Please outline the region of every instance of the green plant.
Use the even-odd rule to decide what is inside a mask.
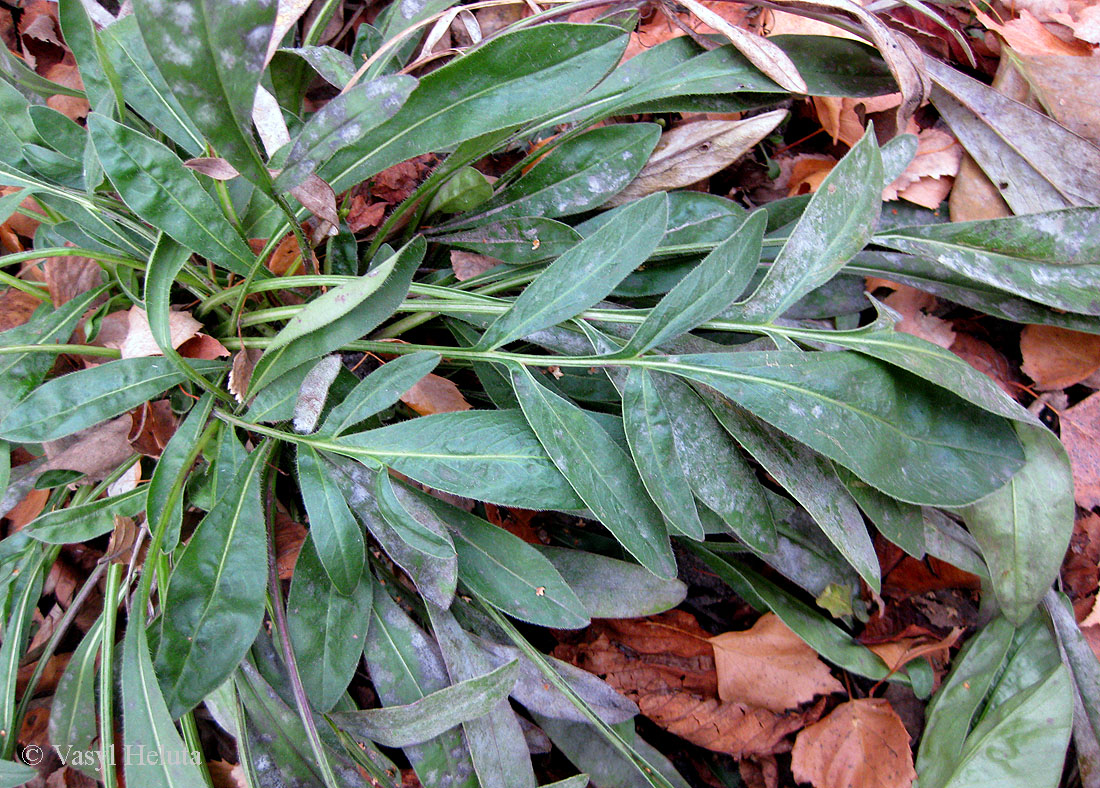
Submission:
[[[946,350],[893,330],[894,315],[862,294],[864,276],[911,283],[1000,317],[1094,331],[1098,212],[1090,207],[965,225],[893,225],[880,216],[880,193],[914,155],[915,140],[901,136],[880,148],[868,132],[811,198],[786,199],[752,212],[710,194],[661,192],[601,211],[638,173],[659,138],[653,123],[592,124],[637,113],[768,108],[787,94],[736,50],[674,38],[617,67],[633,17],[616,15],[586,26],[527,18],[418,80],[395,71],[412,57],[411,36],[443,15],[448,3],[428,3],[412,21],[390,12],[363,41],[364,66],[307,36],[266,63],[275,4],[186,0],[169,16],[152,0],[135,1],[135,15],[96,31],[77,0],[61,0],[64,35],[78,58],[94,113],[82,129],[0,80],[0,182],[22,188],[2,202],[7,216],[32,195],[46,217],[30,252],[3,257],[3,265],[64,254],[98,261],[103,285],[0,335],[0,433],[6,508],[37,483],[39,464],[8,465],[10,447],[29,449],[98,425],[169,391],[181,425],[156,462],[132,457],[96,485],[53,485],[46,513],[0,543],[6,626],[0,656],[0,743],[9,762],[34,681],[19,700],[13,690],[34,604],[60,545],[105,537],[122,517],[146,516],[146,558],[102,565],[87,583],[106,577],[105,611],[72,658],[50,724],[75,751],[113,752],[115,715],[121,710],[123,743],[178,754],[199,747],[192,709],[202,701],[236,737],[252,784],[393,785],[395,766],[375,745],[402,748],[424,784],[535,785],[512,698],[536,714],[571,721],[562,737],[596,736],[627,784],[684,785],[670,763],[633,733],[631,707],[595,678],[541,655],[510,620],[562,629],[585,627],[591,616],[649,615],[682,600],[674,544],[699,558],[757,609],[772,611],[831,662],[858,675],[932,689],[926,662],[895,674],[837,624],[739,558],[751,554],[856,616],[859,582],[878,590],[878,564],[865,520],[914,556],[937,555],[982,576],[994,620],[962,663],[992,682],[1004,663],[1028,676],[953,714],[948,680],[924,756],[946,772],[921,784],[945,785],[997,731],[1047,729],[1046,750],[1065,752],[1072,684],[1035,610],[1055,578],[1072,522],[1072,480],[1060,442],[988,379]],[[336,222],[313,274],[274,277],[262,263],[288,231],[309,247],[300,200],[318,205],[399,162],[432,151],[447,156],[367,244]],[[814,95],[873,95],[895,90],[890,68],[868,46],[842,39],[779,38],[778,45]],[[122,359],[115,349],[67,342],[91,305],[94,315],[139,305],[162,355]],[[606,528],[553,532],[558,548],[536,548],[483,520],[481,503],[593,516]],[[433,369],[454,377],[479,409],[404,419],[393,407],[401,394]],[[238,353],[233,364],[184,358],[172,347],[169,305],[196,301],[207,332]],[[277,503],[311,525],[285,602],[273,545]],[[182,758],[126,763],[130,785],[202,785],[203,769]],[[487,188],[470,164],[560,127],[566,131]],[[257,87],[276,97],[291,141],[265,156],[251,128]],[[460,283],[445,263],[450,248],[489,254],[503,264]],[[346,691],[363,650],[382,709],[359,710]],[[311,69],[346,89],[317,114],[302,115]],[[340,353],[396,356],[359,381]],[[105,363],[54,377],[49,372],[59,354],[94,356]],[[825,589],[779,558],[780,544],[829,576]],[[106,489],[138,461],[147,482],[112,496]],[[398,479],[480,502],[469,512]],[[42,289],[4,273],[4,282],[46,298]],[[185,542],[185,511],[206,513]],[[794,525],[795,508],[810,513],[817,530]],[[246,240],[271,239],[256,255]]]

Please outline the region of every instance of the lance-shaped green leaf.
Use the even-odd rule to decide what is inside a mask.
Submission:
[[[1100,246],[1097,241],[1100,230],[1100,207],[1082,207],[989,220],[912,227],[889,231],[875,237],[875,243],[933,261],[960,276],[1058,309],[1092,315],[1100,314],[1100,300],[1096,298],[1097,262]]]
[[[1077,750],[1078,764],[1083,770],[1097,763],[1098,735],[1100,728],[1100,708],[1097,704],[1100,697],[1100,663],[1077,623],[1071,602],[1065,594],[1051,590],[1043,601],[1043,606],[1052,621],[1063,660],[1069,669],[1073,680],[1075,698],[1074,711],[1074,743]]]
[[[135,16],[131,15],[122,18],[99,31],[107,55],[118,76],[126,103],[159,130],[193,156],[203,155],[205,145],[201,133],[174,96],[155,65],[141,36]]]
[[[668,293],[650,312],[620,352],[623,357],[635,356],[655,346],[685,333],[721,313],[746,287],[759,262],[767,215],[762,211],[757,211],[748,217],[735,233],[721,243]]]
[[[1001,487],[1023,464],[1023,453],[1009,423],[911,374],[885,366],[881,362],[846,352],[751,351],[734,353],[686,355],[645,362],[651,367],[707,384],[767,422],[855,472],[861,479],[903,501],[928,505],[957,506],[969,504]]]
[[[392,519],[384,515],[376,493],[385,471],[374,471],[358,463],[336,455],[325,455],[327,469],[353,512],[374,537],[384,552],[407,574],[424,598],[442,606],[449,606],[454,596],[457,585],[457,558],[452,547],[448,553],[440,556],[418,549],[413,543],[429,542],[436,553],[434,541],[449,545],[446,527],[433,516],[416,519],[400,504],[401,516]]]
[[[52,379],[36,389],[16,406],[0,423],[0,438],[18,442],[39,443],[67,436],[136,407],[183,381],[184,377],[166,358],[141,357],[113,361]],[[220,362],[200,362],[195,365],[200,369],[215,369],[224,366]]]
[[[400,356],[386,363],[368,375],[340,402],[333,407],[320,428],[320,434],[336,436],[397,402],[400,396],[437,366],[441,358],[439,354],[431,351],[421,351],[413,354]]]
[[[517,298],[509,310],[492,323],[483,335],[479,347],[489,349],[568,319],[599,302],[629,273],[648,258],[663,236],[667,220],[667,199],[664,193],[658,193],[627,206],[616,217],[560,257],[539,275]]]
[[[359,586],[365,563],[365,545],[361,529],[349,510],[344,498],[315,449],[307,445],[298,445],[297,464],[299,486],[308,515],[313,546],[325,571],[340,594],[352,595]]]
[[[516,682],[519,670],[518,660],[513,660],[481,676],[466,680],[434,692],[410,704],[351,712],[335,713],[329,716],[337,726],[360,738],[371,740],[383,746],[400,747],[426,742],[458,724],[492,712],[508,695]]]
[[[401,110],[392,119],[377,127],[323,166],[319,173],[338,193],[391,165],[426,152],[444,149],[489,132],[521,124],[545,113],[549,109],[570,102],[600,80],[618,61],[626,44],[623,31],[607,25],[550,24],[518,30],[492,40],[424,77]]]
[[[671,422],[678,460],[697,499],[720,517],[730,531],[758,551],[768,553],[774,550],[777,542],[774,518],[768,502],[753,470],[741,454],[740,450],[696,393],[685,382],[670,376],[653,374],[653,381]]]
[[[343,148],[353,144],[366,133],[395,114],[401,107],[417,84],[417,79],[398,73],[357,85],[350,90],[335,97],[309,119],[295,140],[282,171],[276,178],[275,188],[280,191],[286,191],[300,184],[322,164]]]
[[[140,615],[128,622],[124,639],[121,677],[122,689],[123,744],[137,752],[156,753],[156,758],[127,758],[125,764],[125,775],[128,784],[165,788],[202,788],[205,784],[195,759],[202,756],[189,752],[174,725],[151,662],[144,619]]]
[[[98,737],[98,727],[96,723],[95,684],[97,661],[102,634],[102,618],[98,618],[73,653],[57,685],[51,705],[48,727],[49,741],[55,746],[61,748],[71,747],[72,751],[90,751]],[[79,766],[74,762],[73,766],[94,779],[98,778],[98,766],[92,764]]]
[[[429,486],[459,495],[508,506],[538,509],[579,509],[585,506],[547,454],[518,410],[471,411],[426,416],[373,430],[341,436],[317,447],[372,463],[380,463]]]
[[[577,629],[587,625],[589,620],[583,605],[550,562],[524,541],[479,517],[412,488],[405,488],[407,502],[414,502],[435,515],[451,530],[458,559],[459,578],[468,589],[488,603],[516,618],[549,627],[564,629]]]
[[[590,552],[564,548],[537,546],[538,550],[552,563],[581,601],[591,618],[631,618],[652,615],[674,608],[686,598],[687,587],[677,579],[662,579],[634,564]]]
[[[109,532],[115,527],[115,516],[133,517],[145,509],[147,486],[141,485],[134,489],[105,499],[93,501],[80,505],[57,509],[40,516],[27,525],[28,533],[36,539],[49,544],[60,544],[84,542]]]
[[[16,761],[0,761],[0,786],[7,788],[18,788],[28,784],[39,776],[38,771],[32,767]]]
[[[524,414],[546,452],[588,507],[631,555],[656,575],[667,578],[675,577],[676,565],[661,512],[650,499],[630,457],[603,430],[596,421],[579,408],[538,383],[524,367],[511,369],[511,381]]]
[[[693,539],[702,540],[705,536],[686,473],[678,458],[671,417],[658,394],[650,373],[643,369],[631,369],[622,390],[623,421],[628,444],[639,474],[646,489],[672,529]]]
[[[250,397],[283,374],[304,363],[324,355],[368,333],[394,312],[404,299],[414,274],[427,249],[423,236],[418,236],[397,252],[383,255],[367,275],[349,284],[339,300],[334,295],[340,288],[330,291],[308,305],[280,334],[287,332],[281,345],[267,350],[256,366],[249,384]]]
[[[1072,532],[1074,519],[1073,480],[1068,457],[1060,441],[1044,427],[1020,423],[1015,427],[1026,458],[1025,466],[1002,488],[961,512],[989,567],[993,590],[1003,613],[1011,622],[1022,623],[1046,593],[1056,578]]]
[[[502,219],[472,229],[455,231],[445,235],[432,237],[435,241],[489,256],[511,264],[524,264],[560,256],[582,239],[581,235],[570,226],[547,218],[526,216]]]
[[[867,244],[881,209],[882,160],[873,133],[871,128],[832,170],[815,193],[759,287],[748,299],[733,306],[725,315],[731,319],[768,323],[779,316],[803,296],[832,278],[846,262]]]
[[[500,699],[492,711],[482,716],[464,722],[463,726],[479,781],[484,788],[534,788],[536,782],[530,757],[517,716],[506,699]],[[439,609],[429,603],[426,608],[448,672],[452,681],[465,681],[488,673],[492,667],[490,660],[474,643],[449,611]]]
[[[845,486],[852,497],[882,535],[915,558],[923,558],[926,552],[923,515],[920,507],[896,500],[861,481],[847,469],[840,466],[834,466],[838,477]]]
[[[302,683],[312,704],[320,711],[328,711],[340,700],[350,683],[362,652],[371,608],[373,586],[370,574],[363,572],[350,594],[344,594],[328,582],[328,576],[320,560],[312,538],[306,538],[294,567],[294,573],[287,604],[287,626],[301,674]],[[311,519],[311,533],[315,524]]]
[[[880,589],[879,565],[875,549],[858,508],[828,460],[751,414],[736,408],[720,397],[703,395],[721,424],[768,472],[776,481],[804,506],[830,541],[875,592]]]
[[[156,528],[161,519],[167,517],[167,523],[161,545],[163,550],[167,552],[174,550],[178,543],[182,521],[183,496],[182,492],[183,480],[197,456],[198,449],[197,442],[213,409],[214,399],[212,394],[207,394],[194,406],[179,426],[163,450],[150,479],[146,504],[147,517],[151,528]],[[174,496],[172,488],[177,488]]]
[[[215,0],[182,0],[174,4],[169,13],[158,0],[136,0],[134,12],[147,48],[171,92],[219,154],[255,184],[270,187],[270,176],[255,144],[252,129],[252,112],[277,11],[275,2],[220,3]]]
[[[114,91],[102,64],[100,56],[102,51],[93,24],[80,0],[58,0],[58,20],[65,43],[72,52],[77,62],[88,99],[94,109],[106,108],[114,104]]]
[[[55,310],[39,312],[27,323],[0,333],[0,346],[62,344],[67,341],[82,316],[104,290],[96,288],[74,298]],[[38,386],[55,363],[55,358],[52,354],[31,352],[0,355],[0,418],[7,415],[10,410],[31,391]]]
[[[124,201],[136,214],[180,243],[234,273],[248,275],[255,257],[236,229],[231,225],[211,196],[204,190],[193,171],[185,167],[179,157],[165,146],[137,131],[93,112],[87,120],[91,138],[104,170]]]
[[[373,614],[368,632],[365,653],[373,684],[383,706],[408,705],[450,685],[445,665],[436,642],[422,631],[385,592],[375,596]],[[425,743],[406,747],[404,751],[422,783],[428,788],[474,788],[479,785],[462,728],[454,727]]]
[[[451,226],[467,226],[507,217],[536,216],[556,217],[580,213],[600,206],[630,183],[645,164],[660,136],[660,128],[656,124],[640,123],[615,125],[593,129],[558,145],[542,157],[520,178],[486,203],[479,206],[474,214],[460,218]]]
[[[388,473],[380,472],[376,475],[375,494],[377,504],[384,517],[399,534],[404,542],[420,552],[441,559],[450,559],[456,555],[455,547],[447,531],[448,525],[412,490],[400,485],[394,485]]]
[[[157,658],[157,672],[169,707],[176,717],[190,709],[228,677],[252,644],[262,621],[266,596],[266,525],[260,499],[260,480],[272,447],[268,444],[252,453],[237,473],[230,487],[198,526],[172,573],[162,615],[162,629]]]

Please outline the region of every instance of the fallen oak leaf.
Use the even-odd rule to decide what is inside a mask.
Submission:
[[[750,630],[728,632],[708,639],[714,650],[718,695],[724,701],[757,706],[777,713],[794,708],[820,695],[843,691],[843,687],[813,650],[774,614],[769,612],[763,615]]]
[[[910,736],[901,720],[886,700],[873,698],[851,700],[839,706],[825,718],[809,726],[798,734],[792,752],[792,773],[797,781],[811,783],[817,788],[908,788],[916,778],[909,741]]]

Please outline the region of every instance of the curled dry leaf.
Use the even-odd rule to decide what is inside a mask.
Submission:
[[[134,305],[129,311],[129,319],[126,337],[118,346],[123,358],[129,358],[162,355],[161,350],[153,338],[146,311]],[[190,313],[181,311],[171,311],[168,318],[170,339],[172,348],[177,349],[185,342],[197,334],[202,325]]]
[[[57,440],[46,442],[43,446],[47,459],[43,470],[67,469],[87,474],[87,481],[96,481],[105,478],[135,451],[128,440],[133,420],[129,414],[118,417]]]
[[[769,612],[763,615],[750,630],[728,632],[709,639],[714,651],[718,693],[721,700],[752,705],[778,712],[797,707],[819,695],[843,691],[843,687],[813,650],[775,615]]]
[[[896,673],[910,662],[918,658],[927,657],[935,670],[938,679],[949,660],[949,650],[958,640],[964,631],[962,627],[955,627],[943,638],[939,639],[928,637],[907,637],[888,642],[868,645],[869,649],[882,659],[892,673]]]
[[[313,238],[314,243],[318,242],[319,238],[334,235],[338,232],[339,219],[336,203],[336,196],[331,186],[315,174],[311,174],[302,183],[290,190],[291,195],[320,220],[319,224]]]
[[[177,428],[178,420],[172,411],[170,401],[165,398],[151,402],[147,402],[130,412],[132,423],[128,439],[135,450],[147,456],[159,457],[164,448]]]
[[[1040,325],[1027,325],[1021,333],[1020,348],[1023,360],[1021,368],[1034,382],[1038,390],[1054,390],[1063,389],[1080,382],[1100,369],[1100,336],[1073,331],[1059,327]]]
[[[921,338],[945,348],[950,348],[955,339],[956,335],[950,324],[930,313],[940,305],[938,299],[933,295],[915,288],[875,278],[867,278],[866,283],[867,290],[872,291],[882,286],[894,288],[894,292],[881,301],[901,315],[901,320],[895,325],[895,329]]]
[[[952,134],[939,128],[919,129],[912,123],[906,132],[916,133],[918,141],[917,153],[904,172],[883,190],[883,199],[888,201],[900,198],[934,211],[941,204],[951,190],[954,176],[958,174],[964,150]]]
[[[796,781],[812,783],[816,788],[908,788],[916,778],[909,742],[909,734],[901,720],[886,700],[866,697],[844,703],[823,719],[798,734],[792,753],[792,771]]]
[[[248,389],[249,383],[256,364],[264,352],[257,348],[240,349],[233,357],[227,383],[229,391],[239,403],[243,403],[243,398]]]
[[[981,11],[976,11],[977,20],[985,27],[997,33],[1016,52],[1025,56],[1059,55],[1080,56],[1087,56],[1091,54],[1091,47],[1080,41],[1067,42],[1051,33],[1035,16],[1026,9],[1019,9],[1017,17],[1001,24]]]
[[[1100,504],[1100,393],[1095,393],[1060,415],[1061,439],[1069,455],[1073,472],[1075,501],[1083,508],[1090,509]]]
[[[607,203],[608,207],[620,205],[662,190],[670,190],[695,183],[723,169],[738,159],[773,131],[787,115],[786,110],[775,110],[749,119],[736,121],[708,120],[685,123],[664,133],[649,159],[636,178]]]
[[[1014,367],[1003,354],[987,342],[967,333],[956,333],[955,340],[949,349],[976,369],[989,377],[1010,397],[1017,398],[1022,391],[1019,378]]]
[[[834,142],[842,142],[849,147],[854,146],[862,137],[865,131],[865,124],[861,117],[897,107],[901,101],[901,94],[893,93],[880,96],[864,98],[813,97],[812,102],[817,118]]]
[[[794,196],[814,193],[816,191],[837,162],[833,157],[823,154],[799,154],[786,160],[789,172],[787,186],[788,196]],[[785,162],[780,162],[782,167]]]
[[[103,280],[102,272],[97,262],[89,258],[67,256],[47,258],[42,265],[43,278],[54,304],[59,306],[88,291],[100,286]]]
[[[453,381],[443,377],[430,373],[415,384],[399,398],[420,415],[429,415],[441,413],[470,410],[471,406]]]
[[[584,642],[559,645],[553,654],[598,675],[637,704],[643,714],[660,726],[692,743],[737,757],[768,755],[789,750],[788,735],[820,717],[824,701],[806,711],[777,713],[759,707],[719,699],[714,654],[708,635],[688,612],[675,610],[651,618],[626,620],[610,619],[596,621],[585,631]]]

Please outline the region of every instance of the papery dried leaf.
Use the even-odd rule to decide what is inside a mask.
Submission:
[[[958,173],[955,178],[949,201],[950,218],[952,222],[972,221],[1002,218],[1013,214],[997,188],[969,154],[964,153]]]
[[[262,86],[257,87],[252,113],[252,120],[269,159],[281,148],[290,142],[290,135],[280,105],[273,95]]]
[[[1018,398],[1022,390],[1014,367],[1003,354],[988,343],[969,334],[956,332],[955,340],[950,347],[951,352],[963,359],[973,367],[995,381],[1005,393],[1014,398]]]
[[[243,398],[247,390],[255,366],[263,353],[262,349],[254,348],[247,348],[238,351],[234,354],[228,378],[228,389],[238,403],[243,403]]]
[[[285,580],[290,579],[301,547],[308,535],[308,528],[290,518],[282,509],[277,509],[274,519],[274,538],[276,553],[276,562],[280,579]]]
[[[456,279],[464,281],[487,271],[500,264],[499,260],[481,254],[456,250],[451,250],[450,255],[451,263]]]
[[[764,614],[750,630],[728,632],[709,639],[714,650],[719,696],[723,701],[758,706],[778,713],[796,707],[819,695],[843,691],[843,687],[813,650],[774,614]]]
[[[964,151],[952,134],[937,128],[919,129],[913,124],[906,132],[917,134],[918,142],[917,153],[904,172],[883,191],[883,199],[887,201],[900,198],[931,209],[937,208],[946,197],[952,186],[952,178],[958,173]]]
[[[79,295],[100,286],[103,281],[103,274],[97,262],[88,258],[67,256],[48,258],[43,263],[43,279],[56,306],[60,306]]]
[[[123,358],[129,358],[162,355],[161,349],[154,340],[145,310],[134,305],[129,311],[128,331],[124,340],[117,344],[107,344],[108,347],[118,347]],[[202,324],[187,311],[170,311],[168,317],[170,344],[174,350],[197,334]]]
[[[40,223],[39,219],[16,212],[4,223],[11,230],[27,238],[33,238]],[[40,214],[40,210],[37,202],[33,196],[29,196],[20,203],[20,208]],[[19,191],[23,187],[9,186],[0,186],[0,197]]]
[[[816,191],[837,162],[832,157],[822,154],[800,154],[792,158],[788,183],[788,196],[794,196],[812,193]]]
[[[46,442],[43,446],[48,461],[45,466],[45,470],[67,469],[81,472],[87,475],[89,481],[96,481],[105,478],[134,452],[128,438],[132,422],[129,413],[57,440]]]
[[[128,439],[135,450],[147,456],[158,458],[178,426],[178,420],[172,410],[169,399],[163,399],[144,404],[131,412],[132,423]]]
[[[1091,47],[1082,42],[1066,42],[1054,35],[1033,15],[1026,9],[1019,9],[1017,18],[1001,24],[981,11],[976,11],[976,17],[983,26],[999,34],[1011,48],[1022,55],[1029,56],[1057,55],[1088,56],[1091,52]]]
[[[1100,44],[1100,6],[1093,4],[1077,5],[1079,6],[1073,15],[1067,12],[1056,12],[1051,15],[1052,19],[1070,28],[1076,38],[1094,44]]]
[[[796,780],[811,783],[817,788],[908,788],[916,778],[907,730],[888,702],[882,699],[866,698],[850,701],[838,707],[822,720],[808,727],[797,736],[792,753],[792,771]]]
[[[269,63],[288,32],[295,26],[311,5],[312,0],[279,0],[273,31],[265,58],[264,67]]]
[[[354,233],[366,229],[380,226],[389,204],[381,201],[368,203],[362,195],[355,195],[352,199],[347,218],[348,227]]]
[[[13,288],[7,288],[0,296],[0,332],[22,325],[28,321],[33,313],[42,304],[41,300],[21,290]]]
[[[288,234],[276,247],[267,261],[266,266],[271,272],[278,276],[286,276],[292,269],[297,273],[307,273],[301,263],[301,255],[295,234]],[[310,249],[310,260],[315,270],[319,270],[319,263],[314,253]]]
[[[196,359],[211,360],[230,356],[230,352],[220,341],[206,334],[200,333],[181,344],[177,350],[182,357]]]
[[[48,106],[58,111],[75,121],[81,120],[87,116],[90,111],[90,105],[87,99],[78,97],[58,94],[50,97],[46,101]],[[43,75],[48,79],[69,88],[84,90],[83,82],[77,66],[73,63],[63,61],[53,65],[46,69]]]
[[[1021,333],[1020,348],[1023,359],[1021,368],[1034,382],[1038,390],[1054,390],[1066,388],[1082,381],[1100,368],[1100,336],[1044,325],[1027,325]]]
[[[54,654],[49,658],[36,686],[36,694],[52,694],[56,688],[59,681],[71,657],[71,653]],[[20,698],[27,687],[30,678],[37,666],[37,662],[26,664],[20,667],[17,675],[16,696]]]
[[[9,524],[9,533],[20,530],[39,515],[43,510],[49,498],[50,490],[31,489],[4,517]]]
[[[115,526],[110,536],[104,559],[117,563],[125,565],[130,562],[133,547],[141,530],[133,518],[115,515],[114,520]]]
[[[884,280],[871,278],[867,280],[867,290],[873,290],[881,286],[888,286],[896,290],[881,301],[900,314],[902,319],[895,325],[895,329],[921,338],[945,348],[951,347],[956,335],[950,324],[930,313],[939,306],[939,301],[934,295],[905,285],[900,285]]]
[[[1100,504],[1100,392],[1090,396],[1073,407],[1062,412],[1060,419],[1061,439],[1069,455],[1073,471],[1075,498],[1077,504],[1088,510]]]
[[[415,384],[399,398],[420,415],[425,415],[470,410],[471,406],[453,381],[430,373]]]
[[[335,194],[331,186],[315,174],[311,174],[302,183],[290,190],[290,194],[321,221],[318,236],[334,235],[338,232],[339,218],[337,210]]]
[[[904,638],[889,642],[868,645],[869,649],[879,656],[894,674],[910,662],[918,658],[929,657],[933,663],[941,668],[947,664],[950,648],[955,645],[964,630],[960,628],[953,628],[949,634],[941,639],[924,637]]]
[[[647,162],[633,181],[607,203],[608,207],[617,206],[662,190],[668,190],[693,184],[723,169],[738,159],[773,131],[787,115],[786,110],[775,110],[746,120],[730,121],[707,120],[686,123],[664,132]]]
[[[196,157],[183,162],[184,166],[213,179],[221,181],[232,180],[240,175],[236,168],[223,158],[217,157]]]
[[[1095,89],[1099,72],[1096,57],[1041,55],[1020,58],[1016,64],[1023,74],[1036,100],[1049,114],[1067,128],[1090,141],[1095,145],[1100,145],[1100,105],[1097,101]],[[1095,16],[1100,22],[1100,13]]]

